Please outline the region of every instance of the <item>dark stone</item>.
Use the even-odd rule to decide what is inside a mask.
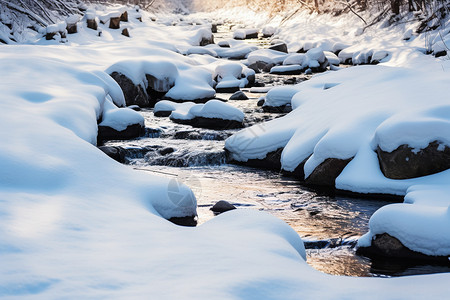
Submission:
[[[98,24],[96,20],[95,21],[95,17],[94,19],[87,19],[87,27],[94,30],[97,30],[98,26]]]
[[[391,258],[411,260],[419,260],[440,262],[444,263],[449,264],[449,260],[447,256],[429,256],[419,252],[414,251],[410,249],[405,246],[396,238],[386,233],[382,233],[374,236],[372,243],[370,247],[361,247],[357,249],[357,253],[370,257],[378,257]]]
[[[278,171],[280,171],[281,167],[281,154],[284,148],[280,148],[276,150],[268,153],[267,153],[265,158],[261,159],[250,159],[246,162],[230,161],[233,163],[241,165],[263,169],[273,170]]]
[[[275,65],[272,63],[268,63],[270,64],[266,64],[262,70],[264,72],[269,73],[271,70]]]
[[[141,22],[142,22],[142,17],[137,17],[137,20]]]
[[[164,156],[171,153],[175,152],[175,149],[171,147],[166,147],[168,148],[164,148],[158,151],[159,154],[163,156]]]
[[[381,170],[387,178],[396,179],[406,179],[419,177],[433,174],[441,172],[450,168],[450,147],[442,145],[437,141],[434,141],[425,148],[415,153],[413,149],[407,145],[402,145],[395,150],[389,153],[384,151],[378,147],[377,152]]]
[[[77,23],[73,23],[75,24],[67,24],[66,29],[68,34],[73,34],[77,33]]]
[[[293,77],[288,79],[282,82],[285,84],[288,85],[292,85],[297,83],[297,78]]]
[[[262,69],[258,68],[258,64],[257,63],[253,63],[251,64],[247,67],[255,71],[255,73],[259,73],[262,71],[260,70]]]
[[[141,108],[137,105],[130,105],[132,106],[128,106],[128,108],[133,109],[135,111],[141,111]]]
[[[265,101],[265,99],[259,99],[257,103],[257,106],[260,107],[264,105]]]
[[[322,186],[335,187],[335,180],[347,165],[352,159],[346,159],[328,158],[313,170],[314,171],[305,179],[305,183],[309,185],[318,186]]]
[[[150,105],[153,106],[157,101],[158,100],[162,99],[165,95],[175,84],[175,82],[170,78],[166,77],[161,79],[157,78],[152,75],[148,74],[146,74],[146,78],[148,83],[147,89],[146,91],[149,98]]]
[[[47,33],[46,36],[46,40],[53,40],[55,35],[58,33],[55,32],[49,32],[51,33]]]
[[[196,216],[189,216],[185,217],[174,217],[167,220],[177,225],[189,227],[195,227],[197,224],[197,220]]]
[[[128,22],[128,13],[129,12],[125,11],[121,14],[120,19],[120,21],[124,22]]]
[[[122,148],[118,146],[101,146],[98,148],[111,158],[121,163],[124,163],[125,161],[125,150]]]
[[[212,33],[217,33],[218,32],[218,28],[217,24],[212,24],[211,27]]]
[[[113,17],[111,18],[110,19],[109,28],[112,29],[119,29],[120,27],[120,17]]]
[[[200,46],[205,46],[210,44],[214,44],[214,37],[212,34],[210,38],[204,38],[204,36],[200,42]]]
[[[172,111],[156,111],[158,112],[154,112],[154,116],[157,117],[169,117],[171,115]]]
[[[254,39],[258,38],[259,33],[257,32],[253,33],[247,34],[246,35],[245,39]]]
[[[286,44],[284,43],[279,43],[269,47],[270,50],[273,50],[281,52],[288,53],[288,49]]]
[[[229,100],[247,100],[249,99],[244,92],[240,91],[235,92],[232,96],[231,96]]]
[[[289,104],[285,104],[287,105],[277,106],[267,106],[263,105],[262,108],[264,112],[271,113],[288,113],[292,111],[292,106]]]
[[[121,34],[127,37],[131,37],[130,36],[128,28],[125,28],[123,29]]]
[[[243,127],[243,122],[241,122],[233,120],[226,120],[218,118],[195,117],[195,118],[191,120],[190,125],[194,127],[211,129],[220,130],[232,129],[241,128]]]
[[[225,41],[222,41],[218,43],[218,46],[222,48],[230,48],[230,47],[229,43]]]
[[[269,72],[274,75],[300,75],[304,72],[305,68],[300,68],[296,70],[277,71],[274,71],[272,68]]]
[[[240,90],[240,87],[227,87],[225,88],[216,88],[216,92],[219,93],[233,93]]]
[[[446,50],[442,50],[444,51],[441,51],[434,53],[435,58],[436,57],[440,57],[445,56],[447,55],[447,51]]]
[[[202,138],[202,137],[198,132],[194,131],[177,131],[174,136],[174,139],[194,140],[201,140]]]
[[[245,86],[248,87],[254,86],[256,80],[256,76],[253,74],[248,76],[247,75],[248,84]]]
[[[98,126],[98,133],[97,140],[100,145],[102,141],[109,140],[127,140],[136,138],[144,134],[145,132],[145,128],[139,124],[132,124],[134,125],[129,125],[126,129],[122,131],[118,131],[110,127],[106,126]]]
[[[226,201],[222,200],[219,200],[215,205],[210,208],[214,213],[219,214],[228,211],[236,209],[236,207],[230,203]]]
[[[124,94],[127,106],[134,105],[138,105],[141,107],[146,107],[150,106],[150,102],[142,86],[140,85],[135,85],[131,79],[126,76],[122,74],[117,72],[113,72],[110,76],[118,83],[122,90]]]

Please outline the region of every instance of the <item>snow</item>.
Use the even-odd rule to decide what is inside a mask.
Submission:
[[[349,159],[355,156],[364,144],[371,146],[377,127],[390,117],[414,109],[427,109],[433,106],[441,106],[446,104],[446,100],[441,95],[448,94],[447,75],[443,72],[418,73],[412,69],[375,66],[362,66],[321,74],[307,81],[294,86],[275,88],[268,93],[266,103],[272,102],[276,105],[289,103],[289,98],[292,97],[291,103],[294,110],[288,116],[246,129],[237,134],[241,137],[234,142],[232,137],[227,141],[226,147],[237,159],[245,161],[254,158],[263,158],[269,152],[284,147],[281,160],[283,169],[291,171],[313,154],[307,166],[315,167],[327,158]],[[429,134],[427,142],[434,141],[438,136]],[[433,132],[433,127],[425,127],[422,132]],[[407,132],[400,130],[394,134],[407,136]],[[245,149],[240,148],[239,143],[247,145]],[[254,130],[264,128],[263,132]],[[332,88],[323,89],[327,85]],[[438,109],[429,113],[437,113]],[[356,188],[351,191],[358,192]],[[396,99],[395,103],[390,99]],[[312,171],[308,169],[308,174]],[[278,138],[274,139],[275,134]]]
[[[127,108],[118,108],[108,99],[106,99],[103,105],[102,121],[99,125],[103,126],[107,126],[112,128],[118,131],[122,131],[126,129],[129,125],[140,124],[143,128],[145,120],[143,116],[137,112],[131,109]]]
[[[197,104],[190,102],[179,104],[171,102],[165,102],[161,105],[165,108],[158,107],[158,111],[164,110],[168,110],[174,108],[170,117],[171,119],[186,120],[191,120],[197,117],[210,118],[216,118],[226,120],[232,120],[240,122],[243,122],[245,116],[243,112],[239,109],[231,105],[218,100],[211,100],[203,104]]]
[[[259,30],[255,28],[250,28],[246,29],[239,29],[235,31],[234,30],[233,37],[235,39],[244,39],[249,38],[247,37],[251,35],[258,34],[259,32]]]
[[[218,83],[216,87],[217,88],[243,87],[244,87],[248,84],[248,80],[246,78],[242,78],[243,69],[243,65],[239,63],[228,62],[226,63],[221,63],[216,66],[215,71],[213,77],[217,79]]]
[[[160,112],[171,112],[176,111],[179,113],[180,111],[184,111],[188,112],[191,107],[196,104],[193,102],[187,102],[179,103],[171,101],[165,100],[161,100],[155,104],[153,112],[155,113]]]
[[[271,68],[270,73],[279,73],[296,72],[300,72],[305,69],[304,68],[304,67],[300,65],[284,65],[282,66],[275,66]]]
[[[33,45],[6,45],[0,53],[0,64],[5,71],[1,81],[0,126],[9,129],[0,131],[0,261],[0,298],[140,298],[144,295],[157,299],[261,299],[265,298],[296,299],[301,295],[306,299],[327,298],[332,294],[335,299],[390,299],[401,295],[410,299],[442,299],[448,296],[448,274],[385,279],[330,276],[314,270],[305,263],[306,256],[302,240],[295,231],[282,221],[264,212],[240,209],[225,213],[196,228],[181,228],[163,219],[196,215],[196,201],[191,189],[173,179],[165,179],[118,164],[95,147],[98,122],[101,118],[122,126],[143,121],[139,114],[123,107],[125,102],[119,87],[108,75],[112,70],[125,72],[136,84],[146,84],[145,74],[170,79],[175,85],[166,96],[179,99],[214,96],[213,77],[218,63],[195,55],[186,58],[180,54],[209,33],[199,27],[161,26],[162,22],[173,23],[168,15],[160,23],[131,20],[134,36],[129,39],[99,24],[102,36],[80,24],[78,34],[71,35],[63,46],[57,41],[46,41],[36,33],[26,41]],[[408,203],[389,206],[377,213],[371,221],[370,235],[387,229],[407,245],[425,253],[444,254],[448,249],[449,225],[448,192],[449,172],[403,181],[388,180],[379,176],[372,146],[377,127],[391,117],[416,109],[425,127],[435,124],[444,127],[445,119],[429,107],[445,107],[449,64],[406,51],[392,51],[391,46],[372,45],[371,49],[390,49],[387,63],[392,66],[360,67],[315,76],[311,81],[295,86],[298,92],[291,100],[295,110],[286,116],[242,131],[225,142],[236,159],[263,158],[267,152],[283,147],[283,167],[288,168],[314,152],[314,158],[307,164],[317,163],[332,152],[342,157],[355,156],[336,183],[357,191],[362,188],[351,182],[366,175],[375,178],[373,189],[390,188],[404,189]],[[213,99],[204,105],[182,104],[200,116],[224,115],[241,120],[243,113]],[[291,22],[305,16],[301,14],[280,28],[280,35],[315,37],[304,50],[320,45],[330,51],[336,41],[324,41],[311,33],[311,26],[293,26]],[[317,31],[333,35],[343,24],[317,22]],[[386,142],[381,130],[403,131],[394,121],[380,128],[380,142]],[[248,72],[242,67],[237,77],[233,67],[225,73],[236,80]],[[243,45],[232,44],[231,51],[249,51]],[[108,15],[109,11],[96,6],[96,15]],[[151,18],[147,12],[142,12],[144,20]],[[236,10],[236,16],[242,16],[242,10]],[[279,90],[281,96],[291,93]]]
[[[266,98],[264,106],[277,107],[279,107],[287,104],[291,104],[291,100],[294,95],[298,92],[298,88],[294,87],[274,87],[269,90],[266,96]]]
[[[247,57],[249,64],[255,63],[259,61],[264,62],[268,64],[272,63],[276,65],[279,64],[283,63],[284,59],[288,56],[288,54],[281,52],[269,49],[262,49],[251,52]]]

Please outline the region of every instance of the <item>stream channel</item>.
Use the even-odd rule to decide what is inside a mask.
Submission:
[[[450,272],[450,267],[442,266],[405,264],[397,261],[376,261],[357,255],[355,249],[357,239],[368,231],[368,222],[372,214],[382,206],[390,203],[384,200],[364,199],[325,195],[304,187],[296,180],[273,171],[263,170],[227,163],[224,148],[225,139],[239,130],[225,130],[219,131],[195,128],[187,125],[174,124],[169,118],[156,118],[150,108],[141,111],[146,121],[146,135],[138,139],[129,141],[111,141],[104,144],[108,146],[119,146],[126,149],[126,164],[133,168],[148,171],[160,176],[178,179],[190,187],[196,195],[198,206],[198,226],[214,217],[214,213],[209,209],[220,200],[226,200],[239,208],[263,210],[283,220],[296,230],[305,242],[308,263],[319,271],[336,275],[359,276],[398,276],[444,272]],[[250,100],[235,100],[228,103],[243,110],[246,116],[245,127],[282,116],[280,114],[266,113],[256,105],[258,98],[264,95],[251,93],[246,89],[242,89]],[[287,79],[299,81],[309,79],[304,75],[270,75],[266,73],[257,75],[257,82],[263,82],[267,86],[284,85]],[[229,26],[219,26],[219,31],[215,36],[216,42],[230,37]],[[267,45],[267,40],[255,39],[246,41],[261,46]],[[217,98],[228,99],[232,94],[217,94]]]

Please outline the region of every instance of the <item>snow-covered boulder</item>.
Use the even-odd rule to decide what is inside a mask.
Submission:
[[[268,49],[262,49],[251,52],[247,57],[249,64],[255,63],[259,61],[269,64],[279,65],[280,64],[285,60],[288,55],[286,53]]]
[[[268,26],[263,27],[262,31],[261,31],[263,35],[263,37],[267,37],[266,38],[270,37],[274,35],[276,31],[276,28],[272,26],[266,25]]]
[[[138,105],[142,107],[152,106],[168,92],[174,86],[179,74],[177,66],[173,63],[166,60],[155,60],[146,61],[136,60],[128,60],[119,62],[109,67],[106,71],[121,87],[125,96],[127,106],[134,105]]]
[[[410,187],[407,192],[404,203],[400,204],[391,204],[383,207],[374,213],[369,222],[369,232],[360,238],[357,245],[358,251],[367,255],[385,256],[392,258],[396,258],[432,261],[447,264],[450,256],[450,201],[448,197],[450,191],[448,184],[417,185]]]
[[[231,63],[226,63],[222,63],[216,66],[214,76],[213,74],[214,78],[217,83],[216,87],[216,91],[221,92],[234,92],[244,87],[249,83],[247,79],[242,77],[243,71],[243,65],[239,63],[229,62]]]
[[[248,29],[239,29],[235,31],[234,30],[233,37],[234,39],[241,40],[247,39],[258,38],[259,30],[255,28],[250,28]]]
[[[450,168],[450,106],[440,106],[425,111],[421,110],[403,113],[394,116],[382,123],[377,129],[375,133],[375,141],[377,145],[377,152],[380,163],[381,170],[386,177],[394,179],[404,179],[424,176],[441,172]]]
[[[291,108],[291,100],[294,95],[299,92],[297,87],[291,87],[284,86],[282,87],[274,87],[267,93],[264,104],[262,107],[264,111],[269,112],[277,112],[275,113],[289,112]]]
[[[404,194],[411,182],[389,181],[382,174],[376,152],[377,144],[371,142],[379,126],[392,116],[414,109],[426,114],[427,110],[436,106],[447,105],[443,96],[448,93],[448,85],[444,84],[445,74],[430,72],[424,74],[405,68],[394,68],[370,66],[343,69],[337,72],[326,73],[294,86],[275,88],[268,93],[264,105],[280,105],[290,100],[293,111],[286,116],[245,129],[228,139],[225,146],[235,160],[245,162],[251,159],[262,159],[269,153],[282,148],[281,163],[284,170],[291,172],[302,169],[298,174],[310,178],[311,184],[318,173],[339,175],[335,182],[336,188],[363,193],[381,193]],[[448,132],[449,131],[425,126],[423,130],[416,130],[423,133],[426,127],[430,129],[423,136],[429,135],[430,139],[420,147],[425,147],[431,142],[442,139],[431,133]],[[419,117],[403,118],[402,125],[415,124],[413,128],[418,128],[423,125]],[[416,133],[412,128],[411,141],[415,140]],[[410,135],[409,131],[400,130],[404,136]],[[334,185],[334,180],[327,180],[328,184]],[[282,98],[275,95],[286,95],[290,97]],[[430,122],[437,122],[435,116]]]
[[[314,72],[321,72],[325,71],[329,63],[326,56],[321,48],[312,48],[306,52],[306,55],[308,59],[308,67]]]
[[[80,20],[80,17],[77,15],[73,15],[66,18],[66,22],[67,26],[66,29],[68,34],[73,34],[78,32],[77,25]]]
[[[193,102],[187,102],[179,103],[171,101],[165,100],[163,100],[156,103],[153,112],[155,116],[160,117],[169,117],[173,111],[178,111],[178,114],[180,111],[184,111],[188,112],[191,107],[195,105],[195,103]]]
[[[124,140],[136,138],[143,134],[145,129],[144,118],[140,113],[128,108],[117,108],[112,102],[107,99],[104,103],[103,112],[101,122],[98,126],[98,135],[97,140],[99,142],[107,140]]]
[[[218,100],[211,100],[203,104],[198,104],[187,106],[176,106],[176,110],[170,115],[170,119],[175,122],[183,124],[187,124],[196,127],[214,129],[230,129],[243,127],[244,113],[239,109],[233,106]]]

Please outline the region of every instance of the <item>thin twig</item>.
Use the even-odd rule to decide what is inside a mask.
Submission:
[[[343,1],[341,1],[341,3],[347,6],[351,12],[361,19],[365,24],[366,26],[367,24],[367,23],[359,14],[355,12],[348,1],[347,2]]]

